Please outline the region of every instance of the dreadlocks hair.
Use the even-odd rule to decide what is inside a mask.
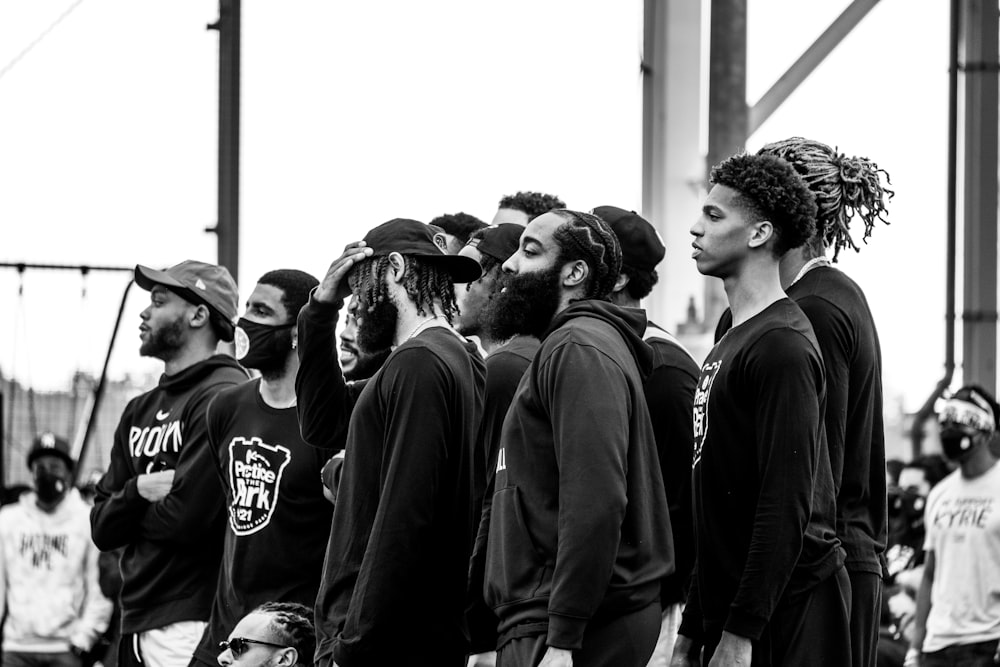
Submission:
[[[547,212],[558,209],[564,209],[566,205],[559,197],[544,193],[528,191],[518,191],[515,195],[504,196],[500,201],[498,207],[516,210],[523,212],[528,216],[529,221]]]
[[[312,667],[316,641],[314,627],[312,622],[313,610],[299,603],[287,602],[265,602],[254,609],[252,613],[263,613],[272,616],[268,627],[275,637],[276,642],[296,649],[298,656],[296,664],[305,667]]]
[[[607,300],[612,292],[621,268],[621,248],[617,238],[609,226],[600,218],[592,214],[564,209],[558,209],[551,212],[564,219],[564,223],[555,230],[553,236],[559,248],[559,264],[580,260],[587,264],[589,271],[583,299]]]
[[[442,313],[450,323],[458,312],[451,275],[432,260],[421,259],[404,254],[405,269],[403,287],[416,306],[418,315],[433,315],[436,300],[440,302]],[[388,289],[385,278],[390,264],[388,256],[379,256],[366,259],[355,266],[349,275],[349,280],[352,290],[361,295],[369,309],[389,298]]]
[[[278,269],[266,273],[259,278],[258,283],[275,287],[282,292],[281,302],[286,311],[290,322],[296,322],[300,310],[308,301],[311,290],[319,284],[317,278],[303,271],[292,269]]]
[[[793,137],[785,140],[767,144],[757,153],[773,155],[789,162],[800,175],[815,195],[817,206],[817,228],[816,237],[824,247],[833,247],[835,263],[841,250],[848,247],[860,251],[850,232],[850,220],[858,214],[866,226],[862,239],[866,244],[878,220],[888,225],[886,204],[894,195],[888,173],[866,157],[849,157],[823,143],[799,137]],[[880,180],[884,175],[885,185]]]
[[[464,245],[469,239],[471,234],[478,230],[486,228],[487,224],[481,220],[474,216],[463,212],[452,214],[445,214],[433,219],[429,224],[437,227],[446,233],[456,237]]]
[[[727,159],[712,169],[711,183],[730,187],[739,193],[737,201],[756,223],[765,219],[772,223],[776,236],[773,250],[776,257],[780,257],[790,249],[800,247],[815,234],[816,198],[789,163],[772,155],[751,155],[741,153]]]

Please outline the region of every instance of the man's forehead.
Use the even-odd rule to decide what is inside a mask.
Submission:
[[[270,640],[270,627],[271,617],[267,614],[258,612],[248,614],[240,620],[229,635],[229,639],[236,637],[241,637],[266,641]]]
[[[734,205],[734,200],[741,195],[739,191],[729,186],[715,183],[709,192],[705,200],[705,206],[715,206],[724,209],[732,208]]]
[[[521,245],[531,240],[545,246],[550,245],[555,232],[564,222],[562,218],[558,215],[553,213],[546,213],[529,222],[521,236]]]

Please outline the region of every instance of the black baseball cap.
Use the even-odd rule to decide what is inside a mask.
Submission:
[[[622,264],[643,271],[652,272],[665,256],[665,247],[655,227],[634,211],[629,211],[613,206],[599,206],[591,212],[608,224],[619,240],[622,253]]]
[[[74,464],[68,441],[64,438],[58,436],[50,432],[43,432],[35,438],[27,457],[27,465],[30,468],[34,461],[43,456],[55,456],[64,460],[68,466],[72,468]]]
[[[163,271],[137,264],[134,273],[135,282],[143,289],[149,291],[156,285],[163,285],[191,303],[205,305],[224,319],[229,326],[226,341],[232,341],[238,307],[238,288],[229,271],[224,267],[194,260],[185,260]]]
[[[481,276],[481,268],[475,260],[459,255],[447,255],[434,242],[434,233],[431,227],[421,222],[410,219],[396,218],[381,224],[369,231],[362,241],[374,251],[370,257],[384,257],[394,252],[434,263],[450,274],[452,282],[461,283],[473,282]],[[336,298],[343,299],[351,295],[351,291],[348,280],[342,280]]]
[[[518,250],[521,234],[526,230],[524,226],[512,223],[501,223],[484,228],[473,233],[466,246],[475,248],[481,253],[489,256],[501,262],[505,262]]]

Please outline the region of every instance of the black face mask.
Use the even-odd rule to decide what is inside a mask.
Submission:
[[[37,472],[34,477],[34,482],[37,495],[42,502],[48,504],[53,503],[63,496],[66,491],[67,487],[66,481],[61,477],[50,472],[42,470]]]
[[[941,429],[940,438],[942,446],[942,452],[947,459],[957,462],[961,462],[975,447],[979,432],[971,429],[959,427],[947,427]]]
[[[236,357],[244,367],[258,370],[264,375],[284,369],[289,352],[292,348],[291,341],[291,329],[295,326],[294,322],[282,325],[268,325],[256,323],[242,317],[238,322],[234,338],[236,350]]]

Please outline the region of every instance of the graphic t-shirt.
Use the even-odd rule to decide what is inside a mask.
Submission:
[[[223,557],[211,619],[197,653],[198,660],[215,666],[219,642],[225,640],[240,618],[265,601],[297,602],[312,607],[319,587],[333,507],[323,496],[320,472],[329,452],[308,446],[301,438],[295,407],[279,409],[267,405],[259,393],[260,379],[220,392],[209,407],[207,416],[209,441],[225,493],[227,518]]]
[[[927,632],[923,647],[925,653],[937,651],[952,645],[967,644],[1000,639],[1000,465],[994,464],[990,470],[975,479],[965,479],[957,469],[931,490],[925,513],[926,540],[924,547],[935,554],[935,573],[931,594],[931,607],[926,626]]]

